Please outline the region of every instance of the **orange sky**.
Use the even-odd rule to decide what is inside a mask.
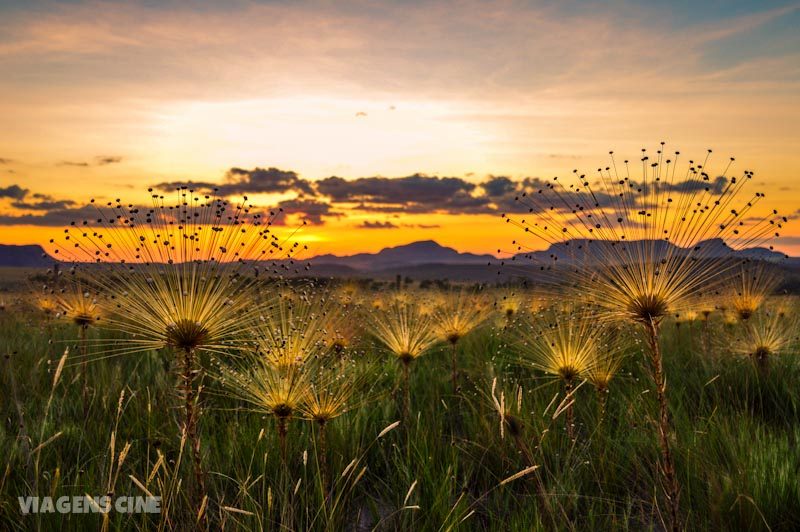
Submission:
[[[242,177],[230,169],[276,168],[312,182],[336,175],[350,181],[373,176],[396,178],[417,174],[459,178],[458,187],[483,184],[492,176],[547,178],[606,165],[609,149],[634,159],[642,146],[654,150],[662,139],[689,157],[713,146],[722,161],[735,154],[739,172],[750,168],[769,205],[788,215],[797,213],[800,201],[800,98],[800,11],[796,4],[736,2],[724,7],[698,9],[682,4],[541,4],[508,1],[493,3],[276,3],[270,2],[123,4],[99,2],[0,4],[0,243],[45,243],[58,230],[57,213],[81,207],[90,197],[145,202],[149,185],[183,181],[225,183]],[[520,235],[491,209],[414,203],[413,215],[320,196],[328,206],[303,233],[314,253],[346,254],[429,238],[464,251],[495,253]],[[282,186],[256,197],[266,203],[296,200],[298,189]],[[800,255],[800,228],[791,223],[778,248]],[[398,196],[427,193],[430,181]],[[485,194],[479,186],[466,195]]]

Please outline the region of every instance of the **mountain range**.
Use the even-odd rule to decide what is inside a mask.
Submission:
[[[416,279],[440,279],[485,281],[498,280],[498,267],[501,260],[489,254],[461,253],[452,248],[443,246],[431,239],[383,249],[376,253],[362,253],[346,256],[326,254],[310,258],[312,274],[321,277],[359,277],[392,278],[398,274]],[[552,263],[552,256],[558,256],[560,265],[569,263],[568,257],[583,253],[592,255],[581,259],[606,260],[607,254],[602,247],[611,246],[610,242],[573,240],[563,243],[554,244],[547,250],[517,254],[513,260],[518,267],[506,269],[500,273],[500,279],[524,276],[526,266],[534,269],[536,264]],[[0,245],[0,267],[16,267],[39,268],[51,266],[55,260],[46,254],[41,246],[35,245],[16,246],[12,245]],[[707,247],[703,252],[703,256],[717,258],[750,258],[777,262],[784,258],[783,254],[764,248],[751,248],[737,251],[730,248],[721,239],[711,239],[698,244]],[[625,244],[629,246],[653,246],[661,252],[673,245],[666,242],[633,241]],[[790,267],[800,266],[800,259],[789,259],[783,263]],[[672,252],[681,253],[681,248],[675,248]]]

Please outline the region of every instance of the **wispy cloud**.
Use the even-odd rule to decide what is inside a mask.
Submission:
[[[121,163],[123,159],[121,156],[99,156],[95,158],[95,164],[99,166],[103,166],[113,164]]]
[[[370,221],[366,220],[357,226],[360,228],[367,229],[395,229],[401,227],[389,221]]]
[[[60,161],[56,166],[73,167],[81,167],[86,168],[92,166],[104,166],[121,163],[123,159],[121,156],[98,156],[94,158],[92,163],[85,161],[72,161],[68,160]]]

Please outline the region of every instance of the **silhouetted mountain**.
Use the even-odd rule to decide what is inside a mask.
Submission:
[[[44,249],[38,245],[8,245],[0,244],[0,267],[26,267],[35,268],[52,266],[54,262],[52,258],[45,254]]]
[[[438,279],[467,280],[491,282],[523,277],[534,278],[543,275],[540,271],[541,265],[554,265],[553,256],[559,257],[555,265],[566,265],[575,260],[600,263],[607,262],[617,255],[608,252],[611,242],[576,240],[552,245],[548,250],[519,254],[513,260],[507,259],[502,260],[488,254],[461,253],[430,240],[385,248],[377,253],[363,253],[347,256],[339,256],[328,254],[310,258],[311,268],[307,271],[301,268],[295,273],[287,271],[286,275],[308,275],[320,277],[370,277],[389,279],[399,275],[416,279]],[[783,267],[794,270],[800,267],[800,259],[790,259],[781,261],[783,254],[764,248],[753,248],[736,251],[728,247],[721,239],[711,239],[698,244],[705,247],[701,254],[708,258],[750,258],[780,263]],[[40,268],[52,266],[54,259],[46,255],[39,245],[22,246],[0,245],[0,266]],[[664,241],[633,241],[625,244],[629,246],[652,247],[660,254],[665,252],[673,245]],[[674,248],[675,253],[685,253],[679,248]]]
[[[669,242],[661,240],[640,240],[625,242],[617,242],[598,240],[575,239],[551,245],[547,250],[515,254],[514,261],[523,263],[546,264],[558,263],[563,264],[578,263],[586,265],[594,263],[605,263],[627,257],[664,257],[668,255],[679,256],[692,252],[694,256],[705,259],[736,258],[747,258],[775,262],[781,261],[787,257],[782,253],[759,247],[736,250],[732,249],[722,239],[716,238],[700,242],[691,249],[678,247]],[[625,252],[619,252],[621,247],[627,248]]]
[[[451,248],[442,246],[434,241],[427,240],[394,247],[385,248],[375,254],[363,253],[347,256],[339,256],[328,254],[315,257],[310,260],[314,269],[324,266],[334,265],[347,267],[363,271],[376,271],[429,264],[446,265],[485,265],[497,259],[491,255],[480,255],[469,253],[461,253]]]

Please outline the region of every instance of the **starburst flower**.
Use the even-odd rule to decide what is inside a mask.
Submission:
[[[100,320],[101,314],[100,306],[96,294],[92,294],[80,281],[65,289],[55,297],[55,305],[58,310],[58,316],[67,320],[74,324],[81,330],[85,331],[86,328]],[[42,299],[39,304],[49,305],[50,302],[46,299]]]
[[[383,345],[386,349],[405,365],[409,364],[426,353],[437,343],[438,339],[430,317],[424,316],[415,304],[407,304],[395,302],[386,309],[375,314],[372,324],[373,334]]]
[[[597,357],[597,352],[601,347],[602,329],[586,316],[558,312],[528,323],[517,331],[520,338],[519,342],[523,355],[523,360],[533,367],[569,383],[581,377],[592,365]]]
[[[360,402],[355,399],[356,393],[361,392],[366,380],[367,374],[361,371],[348,361],[336,360],[330,365],[320,364],[317,368],[304,403],[301,408],[304,417],[314,422],[317,427],[317,454],[319,458],[321,478],[324,493],[327,495],[329,487],[328,482],[329,477],[326,438],[328,423],[363,403],[363,394]]]
[[[292,257],[298,250],[298,244],[289,245],[270,228],[276,213],[265,214],[244,202],[237,204],[181,187],[173,204],[162,195],[151,193],[152,206],[145,207],[114,201],[100,207],[92,200],[96,210],[93,217],[71,223],[60,238],[50,240],[56,256],[72,265],[71,272],[74,277],[104,293],[111,303],[108,317],[103,322],[103,327],[120,334],[122,338],[98,343],[97,355],[114,356],[163,349],[173,354],[180,369],[180,391],[184,405],[183,429],[190,443],[195,473],[195,502],[200,506],[205,492],[201,461],[197,403],[199,390],[194,384],[199,376],[198,357],[201,352],[224,353],[245,343],[244,332],[255,317],[257,306],[252,304],[251,297],[262,278],[285,273],[296,267]]]
[[[245,355],[236,367],[228,364],[220,364],[221,380],[232,396],[247,403],[252,411],[274,417],[278,433],[282,457],[286,460],[286,439],[289,421],[302,413],[301,409],[308,398],[311,390],[310,370],[306,367],[295,365],[276,367],[268,358],[254,352]]]
[[[440,339],[454,345],[465,336],[477,328],[486,320],[487,310],[483,295],[466,289],[461,290],[447,294],[442,302],[433,314],[433,324]]]
[[[35,307],[42,312],[48,318],[56,315],[59,310],[59,305],[55,296],[50,289],[40,290],[35,292]]]
[[[522,363],[528,365],[562,381],[568,398],[573,393],[575,385],[578,381],[585,378],[603,358],[617,356],[619,349],[618,345],[611,341],[607,330],[598,324],[586,310],[572,308],[565,311],[555,311],[531,321],[517,329],[518,343]],[[567,409],[567,430],[570,438],[574,439],[574,410],[571,402]]]
[[[769,371],[770,361],[777,356],[790,352],[798,343],[798,320],[792,315],[784,315],[774,312],[762,311],[753,314],[750,318],[734,331],[733,338],[726,342],[732,353],[748,357],[752,360],[755,366],[765,374]]]
[[[739,320],[747,320],[758,311],[770,295],[775,291],[781,280],[777,271],[770,265],[758,260],[758,262],[750,262],[742,264],[740,269],[733,277],[730,282],[728,301],[727,307],[731,309]]]
[[[595,178],[574,171],[573,180],[554,179],[536,184],[517,198],[530,216],[520,218],[503,216],[550,249],[546,252],[533,253],[520,242],[516,250],[532,260],[542,281],[556,283],[587,298],[604,311],[598,315],[611,320],[625,320],[642,325],[647,336],[652,377],[659,401],[659,441],[662,452],[661,470],[664,476],[671,528],[679,529],[679,485],[675,474],[670,441],[670,425],[662,357],[658,342],[659,326],[666,316],[684,311],[695,297],[720,289],[737,262],[733,251],[760,245],[778,234],[787,219],[770,210],[765,212],[760,207],[762,193],[747,194],[746,188],[754,173],[746,169],[740,177],[731,175],[733,157],[717,172],[710,167],[711,151],[701,160],[681,164],[679,151],[672,156],[665,154],[663,142],[653,158],[644,149],[637,164],[626,160],[619,164],[612,151],[609,165],[598,168]],[[630,176],[634,164],[641,167],[637,178]]]
[[[457,354],[458,344],[461,339],[484,323],[488,314],[483,296],[470,290],[462,289],[447,295],[434,312],[432,317],[435,330],[440,339],[450,344],[451,348],[452,386],[454,396],[458,394],[458,367]]]
[[[594,360],[583,373],[583,378],[593,386],[597,394],[599,404],[600,420],[602,421],[605,415],[606,407],[611,383],[620,370],[625,359],[626,354],[620,341],[618,335],[608,335],[605,340],[607,344],[610,348],[596,351]]]
[[[409,373],[412,362],[429,352],[432,347],[439,341],[429,316],[424,316],[415,304],[406,304],[395,301],[384,310],[376,312],[371,325],[373,335],[401,364],[403,372],[404,390],[404,401],[402,410],[404,418],[407,423],[410,402]]]
[[[263,308],[257,323],[251,332],[255,337],[258,354],[265,359],[268,364],[280,369],[296,366],[302,366],[312,359],[321,356],[328,349],[328,341],[332,334],[331,319],[336,316],[328,299],[324,297],[311,297],[304,295],[293,299],[281,298],[270,306]]]
[[[88,415],[89,404],[88,367],[88,328],[100,320],[101,311],[97,299],[97,295],[89,292],[79,281],[65,288],[56,296],[56,305],[58,309],[56,316],[66,319],[75,325],[78,329],[82,380],[82,399],[84,415]]]
[[[519,293],[513,290],[508,290],[500,293],[496,302],[495,305],[498,311],[509,320],[513,319],[518,313],[522,305],[522,299]]]
[[[629,162],[619,165],[612,154],[611,165],[599,169],[595,180],[576,172],[574,184],[556,179],[518,198],[531,213],[532,218],[518,220],[505,217],[551,247],[546,259],[536,254],[529,255],[534,263],[558,274],[550,277],[565,280],[605,309],[607,313],[643,323],[658,321],[671,314],[685,310],[697,296],[723,286],[736,263],[729,259],[735,250],[757,245],[777,234],[786,219],[771,211],[764,215],[757,215],[757,207],[764,195],[759,193],[744,197],[746,186],[753,174],[747,170],[741,177],[729,177],[732,159],[714,179],[707,156],[702,162],[690,161],[685,173],[680,173],[677,152],[673,161],[660,148],[653,160],[643,151],[640,178],[633,180]]]
[[[324,341],[328,348],[340,357],[347,351],[357,344],[362,332],[361,321],[363,314],[362,309],[355,306],[349,306],[339,311],[329,312],[324,327],[326,333]]]

